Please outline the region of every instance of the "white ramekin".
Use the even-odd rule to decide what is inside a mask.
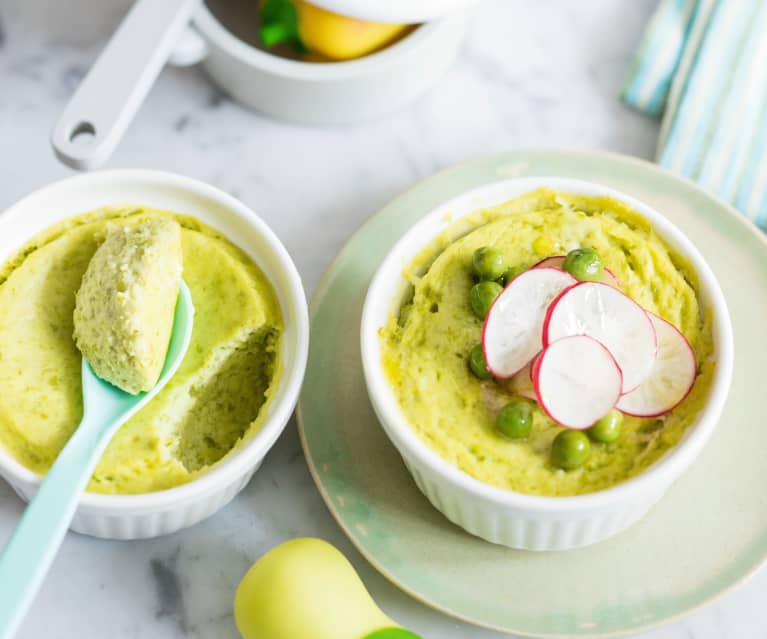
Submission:
[[[398,450],[421,491],[447,518],[471,533],[492,542],[515,548],[533,550],[563,550],[592,544],[622,531],[645,515],[696,457],[709,438],[720,416],[729,389],[733,364],[732,330],[724,296],[712,272],[697,249],[679,230],[657,211],[631,197],[612,189],[583,181],[555,178],[524,178],[494,183],[463,194],[430,212],[407,232],[388,254],[375,275],[365,300],[361,328],[362,361],[368,392],[375,411],[387,434]],[[699,276],[701,303],[712,312],[716,367],[712,387],[706,404],[679,444],[643,473],[609,489],[575,497],[545,497],[528,495],[501,489],[476,480],[444,460],[418,437],[408,423],[386,378],[381,362],[379,331],[398,309],[407,286],[402,270],[425,247],[457,220],[476,210],[498,204],[543,186],[566,192],[593,195],[608,195],[624,202],[645,216],[668,245],[690,261]]]
[[[226,92],[245,105],[277,118],[306,124],[337,125],[363,121],[380,116],[406,103],[435,83],[447,70],[452,63],[463,39],[465,24],[465,12],[457,11],[422,25],[398,42],[378,52],[356,60],[327,63],[309,63],[279,57],[245,43],[223,27],[203,3],[195,14],[194,26],[205,41],[202,63],[212,80]]]
[[[0,214],[0,264],[38,232],[63,219],[104,206],[143,205],[189,214],[220,231],[253,258],[273,285],[282,309],[285,324],[281,350],[283,373],[266,408],[267,416],[262,429],[234,454],[194,481],[168,490],[136,495],[83,494],[70,528],[78,532],[104,538],[121,539],[145,538],[170,533],[198,522],[224,506],[245,486],[286,425],[295,406],[305,370],[309,337],[308,312],[300,277],[287,251],[266,224],[246,206],[226,193],[199,181],[165,172],[133,170],[117,170],[85,174],[56,182],[32,194]],[[40,478],[0,448],[0,475],[27,501],[36,491]]]

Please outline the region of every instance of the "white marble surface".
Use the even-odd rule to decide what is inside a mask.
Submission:
[[[468,40],[457,63],[439,85],[415,103],[383,120],[349,129],[307,129],[274,122],[244,110],[214,89],[198,69],[166,69],[109,166],[162,168],[187,174],[220,186],[247,202],[269,222],[295,258],[310,295],[329,261],[352,231],[389,199],[419,179],[455,162],[509,148],[555,146],[608,149],[651,158],[658,126],[624,108],[615,98],[654,0],[488,0],[471,24]],[[106,542],[70,534],[19,636],[24,639],[92,637],[177,639],[182,637],[232,639],[237,636],[231,613],[232,592],[248,564],[276,542],[300,535],[318,535],[335,543],[351,558],[383,609],[425,637],[490,639],[501,635],[464,626],[411,600],[375,572],[348,543],[331,518],[310,479],[292,422],[248,488],[223,512],[196,527],[168,537],[142,542]],[[128,0],[0,0],[0,210],[39,186],[70,173],[54,160],[47,141],[50,128],[65,102],[129,4]],[[642,636],[646,639],[767,638],[767,575],[763,572],[741,589],[679,622]],[[0,487],[0,543],[8,535],[23,506],[4,483]]]

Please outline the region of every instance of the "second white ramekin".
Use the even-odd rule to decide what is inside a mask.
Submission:
[[[359,59],[329,63],[310,63],[283,58],[249,45],[228,31],[214,16],[206,6],[201,5],[195,15],[194,25],[205,41],[206,51],[202,64],[214,82],[240,102],[254,109],[280,119],[313,125],[336,125],[354,123],[379,117],[411,100],[431,86],[445,73],[457,55],[464,33],[466,19],[464,12],[458,11],[419,26],[402,40],[382,50]]]
[[[450,520],[471,533],[492,542],[515,548],[531,550],[565,550],[595,543],[618,533],[643,517],[698,455],[714,430],[728,393],[733,368],[733,345],[732,330],[724,296],[712,272],[699,252],[683,233],[658,212],[640,201],[612,189],[584,181],[555,178],[525,178],[494,183],[466,193],[432,210],[406,233],[386,257],[373,278],[364,304],[361,328],[362,363],[368,392],[374,409],[385,431],[398,450],[419,488],[436,508]],[[716,365],[712,387],[705,406],[677,445],[643,473],[609,489],[572,497],[548,497],[528,495],[498,488],[476,480],[444,460],[417,436],[409,424],[385,375],[381,360],[379,331],[397,311],[407,287],[402,271],[426,246],[458,220],[477,210],[502,203],[541,187],[548,187],[565,192],[593,195],[607,195],[623,202],[646,217],[666,243],[689,260],[699,277],[701,303],[712,312]]]
[[[266,407],[267,417],[261,430],[245,442],[236,452],[190,483],[168,490],[136,495],[82,494],[70,529],[102,538],[123,539],[145,538],[170,533],[198,522],[214,513],[229,502],[245,486],[285,427],[295,406],[306,366],[309,334],[308,312],[300,277],[287,251],[265,222],[238,200],[218,189],[193,179],[158,171],[118,170],[85,174],[57,182],[39,190],[0,214],[0,264],[37,233],[63,219],[105,206],[137,205],[153,207],[191,215],[218,230],[247,253],[260,267],[273,286],[281,307],[285,326],[281,341],[282,374]],[[40,478],[0,448],[0,475],[27,501],[36,491]]]

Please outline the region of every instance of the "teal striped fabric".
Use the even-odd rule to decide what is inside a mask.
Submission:
[[[762,228],[767,229],[767,0],[661,0],[648,27],[623,94],[626,104],[652,115],[663,117],[657,156],[659,164],[692,179],[734,205]]]

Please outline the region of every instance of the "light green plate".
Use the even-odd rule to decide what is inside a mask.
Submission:
[[[475,624],[510,633],[540,637],[608,636],[634,632],[668,621],[706,603],[741,582],[759,567],[767,554],[767,373],[767,240],[738,214],[691,184],[642,161],[610,154],[543,151],[512,153],[464,165],[429,178],[387,206],[354,235],[327,272],[314,299],[309,363],[299,408],[304,452],[319,488],[331,512],[362,554],[384,575],[414,597],[446,613]],[[376,420],[366,395],[359,355],[359,327],[361,308],[369,281],[384,255],[407,228],[437,205],[465,191],[498,180],[527,176],[575,177],[615,187],[654,206],[685,231],[709,261],[726,294],[734,326],[736,352],[733,385],[721,423],[701,457],[641,523],[610,540],[585,549],[555,553],[535,553],[511,550],[476,539],[447,521],[421,495]]]

